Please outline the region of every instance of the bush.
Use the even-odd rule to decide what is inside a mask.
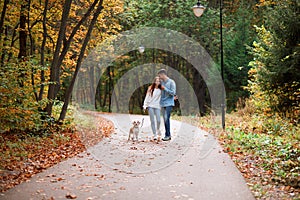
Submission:
[[[34,98],[34,88],[31,83],[24,81],[26,80],[30,80],[30,70],[32,66],[26,62],[20,63],[12,63],[3,66],[0,70],[1,83],[0,88],[0,132],[16,130],[39,129],[42,125],[40,108],[44,106],[46,102],[44,101],[37,102]]]

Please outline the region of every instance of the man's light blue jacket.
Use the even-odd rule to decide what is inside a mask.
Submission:
[[[161,107],[174,106],[174,97],[176,94],[176,86],[175,81],[169,78],[165,81],[161,81],[161,85],[164,86],[164,90],[162,90],[161,94],[161,98],[160,103]]]

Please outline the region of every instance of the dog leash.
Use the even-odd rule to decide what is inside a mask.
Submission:
[[[144,119],[143,117],[142,122],[142,124],[140,128],[142,128],[143,127]]]

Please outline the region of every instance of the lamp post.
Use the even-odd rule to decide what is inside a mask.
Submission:
[[[140,46],[139,48],[138,46],[138,51],[142,54],[144,52],[145,48],[144,46]]]
[[[220,16],[220,45],[221,63],[221,75],[223,83],[224,83],[224,65],[223,48],[223,39],[222,22],[222,16],[223,0],[219,0]],[[202,4],[201,6],[200,0],[198,0],[197,4],[196,5],[192,7],[194,13],[196,17],[201,17],[205,9],[205,8]],[[222,101],[221,105],[222,119],[222,125],[223,131],[225,128],[225,92],[226,91],[222,90]]]

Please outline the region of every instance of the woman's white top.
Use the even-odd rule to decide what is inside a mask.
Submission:
[[[153,92],[153,94],[151,97],[151,92],[147,92],[144,102],[143,107],[145,109],[149,107],[160,109],[162,107],[160,107],[161,91],[160,89],[155,88]]]

